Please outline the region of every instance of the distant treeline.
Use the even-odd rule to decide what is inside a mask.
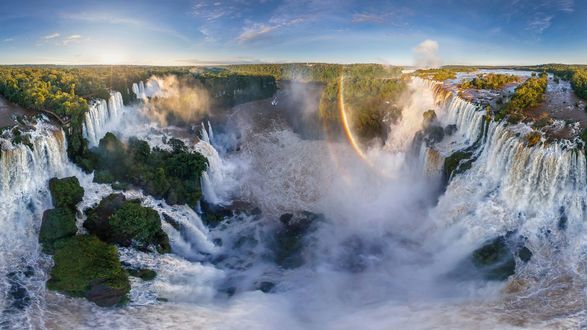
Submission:
[[[455,66],[453,67],[445,67],[433,69],[422,69],[414,71],[414,75],[423,78],[435,80],[439,81],[443,81],[449,79],[455,79],[458,72],[472,72],[478,69],[474,67],[467,67]]]
[[[584,99],[587,99],[587,65],[574,65],[552,64],[547,64],[534,67],[537,69],[552,73],[556,76],[560,78],[571,82],[571,85],[576,95]]]
[[[330,81],[338,79],[341,75],[377,78],[396,78],[401,76],[402,67],[389,66],[378,64],[350,64],[346,65],[340,64],[312,63],[292,63],[290,64],[261,64],[239,65],[231,65],[226,67],[231,71],[246,74],[255,74],[272,76],[278,80],[292,80],[306,82],[321,82],[326,83]]]
[[[489,89],[500,89],[507,85],[511,83],[520,82],[520,77],[515,75],[505,74],[501,74],[489,73],[487,74],[478,74],[475,78],[465,81],[461,84],[461,88]]]

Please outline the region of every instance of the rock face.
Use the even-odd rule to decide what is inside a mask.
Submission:
[[[50,179],[49,183],[49,187],[52,197],[53,205],[58,208],[75,208],[76,204],[82,201],[84,194],[84,189],[80,186],[78,178],[74,176],[61,179],[55,178]]]
[[[103,199],[97,207],[88,211],[88,219],[84,222],[84,226],[90,233],[95,235],[103,241],[127,247],[133,247],[144,251],[153,248],[162,253],[166,253],[171,251],[167,234],[161,229],[161,221],[158,213],[154,210],[150,208],[141,206],[138,201],[129,201],[121,194],[112,194]]]
[[[303,240],[305,235],[311,231],[314,223],[323,219],[322,215],[317,214],[305,211],[300,212],[283,214],[280,218],[281,227],[276,233],[274,251],[275,262],[284,268],[296,268],[304,264],[303,249]]]
[[[40,229],[39,240],[43,247],[43,251],[48,254],[52,254],[54,250],[54,244],[57,240],[73,236],[76,234],[77,230],[75,217],[71,210],[67,208],[58,208],[54,209],[50,209],[45,211],[43,215],[41,227]]]
[[[116,247],[103,242],[94,236],[86,235],[80,235],[56,241],[55,246],[54,263],[47,286],[49,289],[61,292],[74,297],[84,297],[100,306],[107,307],[125,303],[130,287],[128,276],[121,266]]]
[[[472,257],[473,264],[480,270],[485,278],[489,280],[494,280],[501,281],[505,280],[510,276],[514,274],[516,265],[513,254],[504,236],[500,236],[488,242],[473,252]]]

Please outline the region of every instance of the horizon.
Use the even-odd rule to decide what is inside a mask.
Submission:
[[[202,66],[240,64],[325,63],[345,64],[356,63],[374,63],[401,66],[419,66],[436,67],[442,65],[487,66],[518,66],[551,63],[586,63],[587,35],[577,27],[587,20],[587,3],[570,0],[497,0],[492,2],[455,0],[442,3],[429,0],[405,1],[305,0],[301,1],[279,0],[241,1],[176,0],[161,4],[155,0],[118,2],[110,0],[99,2],[91,0],[48,3],[38,0],[28,0],[20,2],[0,4],[0,22],[4,25],[0,35],[0,65],[92,65],[107,64],[165,66]]]

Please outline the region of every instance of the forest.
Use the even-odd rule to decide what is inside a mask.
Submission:
[[[525,118],[524,112],[537,105],[543,100],[543,97],[547,87],[548,81],[548,77],[546,73],[542,73],[537,77],[532,77],[516,88],[514,94],[509,102],[504,105],[497,116],[498,120],[508,115],[508,120],[513,123],[521,121]]]
[[[478,74],[475,78],[465,81],[461,83],[460,87],[466,89],[470,88],[479,89],[491,89],[495,90],[500,89],[511,83],[519,82],[521,78],[515,75],[505,74],[487,73],[489,74]]]

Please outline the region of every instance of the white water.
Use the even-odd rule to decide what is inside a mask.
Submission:
[[[90,106],[90,110],[85,115],[83,131],[84,137],[88,139],[90,146],[96,146],[101,138],[109,131],[113,129],[121,118],[124,107],[121,92],[113,92],[107,102],[104,100],[95,100]]]
[[[130,306],[122,309],[100,309],[87,302],[45,292],[37,279],[35,298],[39,296],[35,312],[26,314],[27,324],[58,328],[175,328],[187,324],[196,327],[219,329],[305,329],[474,328],[478,329],[529,328],[579,328],[584,321],[587,242],[585,238],[586,180],[584,153],[556,144],[527,148],[517,133],[528,131],[524,126],[509,127],[495,123],[490,124],[472,169],[453,178],[436,206],[433,192],[438,183],[411,166],[408,150],[415,133],[421,129],[422,112],[434,108],[442,125],[457,124],[457,133],[434,146],[442,156],[472,145],[480,135],[484,112],[453,96],[446,96],[424,81],[416,81],[411,84],[412,98],[407,102],[406,113],[387,142],[385,150],[373,149],[366,153],[374,162],[397,175],[382,178],[355,156],[346,144],[302,140],[285,126],[248,132],[239,153],[221,156],[214,148],[213,131],[202,124],[202,140],[192,147],[206,156],[211,164],[202,183],[206,200],[219,203],[235,196],[258,204],[266,212],[262,221],[242,217],[209,232],[195,212],[187,207],[172,207],[137,192],[127,192],[128,197],[143,197],[143,203],[170,215],[181,224],[181,232],[162,222],[176,254],[159,257],[122,249],[121,258],[131,264],[155,268],[160,276],[150,283],[133,280]],[[49,204],[46,182],[51,176],[69,173],[62,134],[60,142],[39,145],[57,145],[54,155],[36,151],[39,165],[29,172],[39,176],[33,183],[23,179],[3,190],[2,202],[20,188],[25,196],[41,196],[32,217],[16,213],[2,214],[3,231],[0,235],[3,252],[11,250],[13,244],[24,244],[13,252],[39,256],[36,235],[41,213]],[[522,265],[510,283],[455,280],[446,275],[484,241],[511,230],[527,238],[526,245],[534,254],[528,265]],[[244,235],[262,243],[280,213],[300,209],[324,213],[327,218],[307,240],[306,267],[284,271],[262,259],[265,250],[261,244],[236,247],[232,244]],[[106,186],[90,183],[91,177],[79,174],[87,194],[79,208],[87,208],[112,190]],[[260,278],[278,284],[271,295],[249,289]],[[218,291],[227,281],[242,290],[229,299]],[[217,267],[203,260],[224,254],[228,258]],[[561,206],[568,218],[566,231],[558,228]],[[515,281],[525,283],[519,292],[503,293]],[[130,130],[146,135],[152,126]],[[212,238],[223,238],[223,246],[213,245]],[[15,210],[27,210],[26,201],[16,205]],[[156,296],[171,300],[165,304],[155,301]],[[13,161],[22,165],[23,172],[27,162]]]

